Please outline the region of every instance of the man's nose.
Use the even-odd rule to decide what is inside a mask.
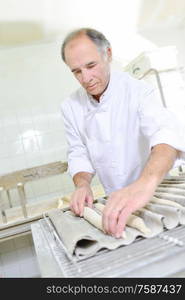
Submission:
[[[89,83],[91,79],[91,75],[89,71],[88,70],[84,70],[83,72],[82,70],[82,82],[85,84]]]

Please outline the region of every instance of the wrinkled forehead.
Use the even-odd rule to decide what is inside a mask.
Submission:
[[[85,51],[93,53],[93,52],[98,54],[99,53],[98,49],[99,50],[97,46],[90,38],[85,35],[81,35],[74,38],[68,42],[65,48],[65,57],[69,56],[70,55],[74,52],[76,53],[74,54],[78,54],[78,52],[81,54],[85,52]]]
[[[74,49],[72,48],[84,45],[87,47],[93,48],[97,50],[98,50],[97,45],[86,35],[81,33],[81,34],[78,35],[74,37],[70,40],[67,43],[65,47],[65,55],[68,49]]]
[[[95,43],[92,42],[88,37],[84,36],[79,36],[81,37],[77,37],[72,40],[68,42],[65,48],[65,58],[67,65],[68,65],[72,68],[76,67],[79,65],[87,64],[92,61],[98,61],[102,59],[102,56]]]

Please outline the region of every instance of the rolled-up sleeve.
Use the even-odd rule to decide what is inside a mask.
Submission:
[[[144,135],[148,137],[150,146],[150,148],[158,144],[165,143],[180,151],[179,156],[177,160],[185,160],[185,124],[182,123],[173,112],[163,106],[158,94],[157,90],[153,88],[145,87],[140,99],[139,114],[140,118],[141,130]]]
[[[79,172],[86,172],[90,173],[94,175],[95,171],[93,167],[85,145],[83,142],[77,127],[75,123],[75,119],[71,110],[70,105],[67,104],[66,100],[65,103],[61,105],[61,110],[63,118],[64,125],[66,138],[68,146],[67,157],[68,155],[68,170],[70,174],[72,177]]]

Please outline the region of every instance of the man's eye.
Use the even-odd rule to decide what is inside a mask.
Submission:
[[[95,64],[93,64],[91,65],[88,66],[89,69],[95,67]]]
[[[77,71],[74,71],[75,76],[76,75],[80,74],[80,70],[75,70]]]

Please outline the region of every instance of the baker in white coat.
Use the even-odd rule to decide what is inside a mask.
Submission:
[[[108,198],[103,214],[103,225],[105,232],[119,238],[124,228],[129,215],[136,210],[142,208],[152,197],[157,186],[173,166],[176,160],[183,157],[185,149],[185,140],[184,133],[175,116],[162,106],[156,94],[155,88],[142,81],[133,78],[126,73],[111,71],[110,64],[112,57],[112,53],[110,44],[103,34],[95,30],[87,28],[83,28],[69,34],[64,41],[62,47],[62,57],[82,87],[72,94],[62,105],[62,111],[68,145],[68,167],[76,188],[72,196],[70,208],[77,215],[82,216],[84,205],[92,206],[93,200],[93,194],[90,186],[93,176],[97,174],[104,188]]]

